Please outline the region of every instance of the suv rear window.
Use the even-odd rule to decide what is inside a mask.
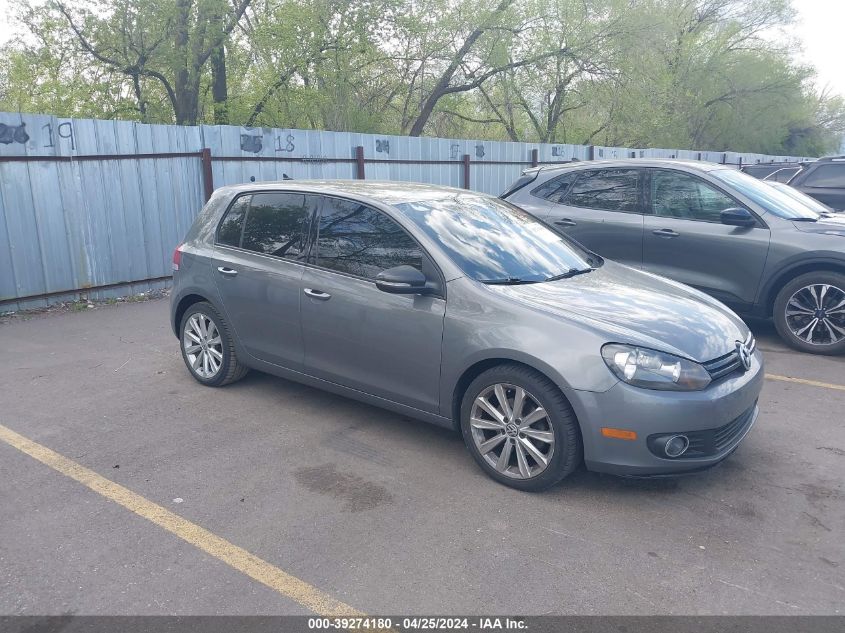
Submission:
[[[845,164],[827,164],[823,165],[819,165],[814,169],[810,170],[802,185],[808,187],[822,188],[826,187],[845,188]]]

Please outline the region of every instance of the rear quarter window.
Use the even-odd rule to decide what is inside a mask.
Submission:
[[[577,172],[571,172],[550,179],[530,191],[530,195],[557,203],[563,201],[571,186],[577,176]]]
[[[217,234],[217,243],[220,244],[239,248],[243,231],[244,219],[248,210],[251,197],[250,195],[244,195],[237,198],[232,204],[221,221]]]

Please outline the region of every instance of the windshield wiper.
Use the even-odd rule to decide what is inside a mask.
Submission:
[[[489,285],[511,285],[530,284],[537,283],[541,280],[524,280],[518,277],[506,277],[508,278],[495,279],[483,280],[479,280],[483,283]]]
[[[790,219],[793,221],[806,222],[818,222],[817,218],[809,217],[795,217]]]
[[[577,275],[593,272],[594,268],[588,268],[580,269],[572,268],[566,272],[546,278],[544,281],[548,282],[571,278]]]

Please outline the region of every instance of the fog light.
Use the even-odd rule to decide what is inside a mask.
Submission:
[[[669,437],[664,441],[663,450],[666,455],[671,458],[679,457],[685,453],[689,446],[689,439],[684,435],[675,435],[670,437]]]

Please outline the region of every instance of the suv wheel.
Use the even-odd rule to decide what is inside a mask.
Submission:
[[[232,339],[225,322],[212,305],[206,302],[200,302],[190,306],[182,317],[180,328],[181,351],[183,359],[192,376],[199,382],[208,386],[219,387],[239,380],[248,373],[248,368],[238,362]]]
[[[574,412],[556,385],[540,374],[526,367],[515,365],[501,365],[485,371],[470,384],[463,398],[461,410],[461,424],[464,440],[471,454],[485,472],[500,483],[522,490],[537,491],[550,487],[575,470],[581,459],[580,435]]]
[[[774,304],[774,322],[781,337],[791,346],[802,351],[819,354],[840,354],[845,352],[845,275],[839,273],[819,271],[804,274],[787,283],[779,292]]]

